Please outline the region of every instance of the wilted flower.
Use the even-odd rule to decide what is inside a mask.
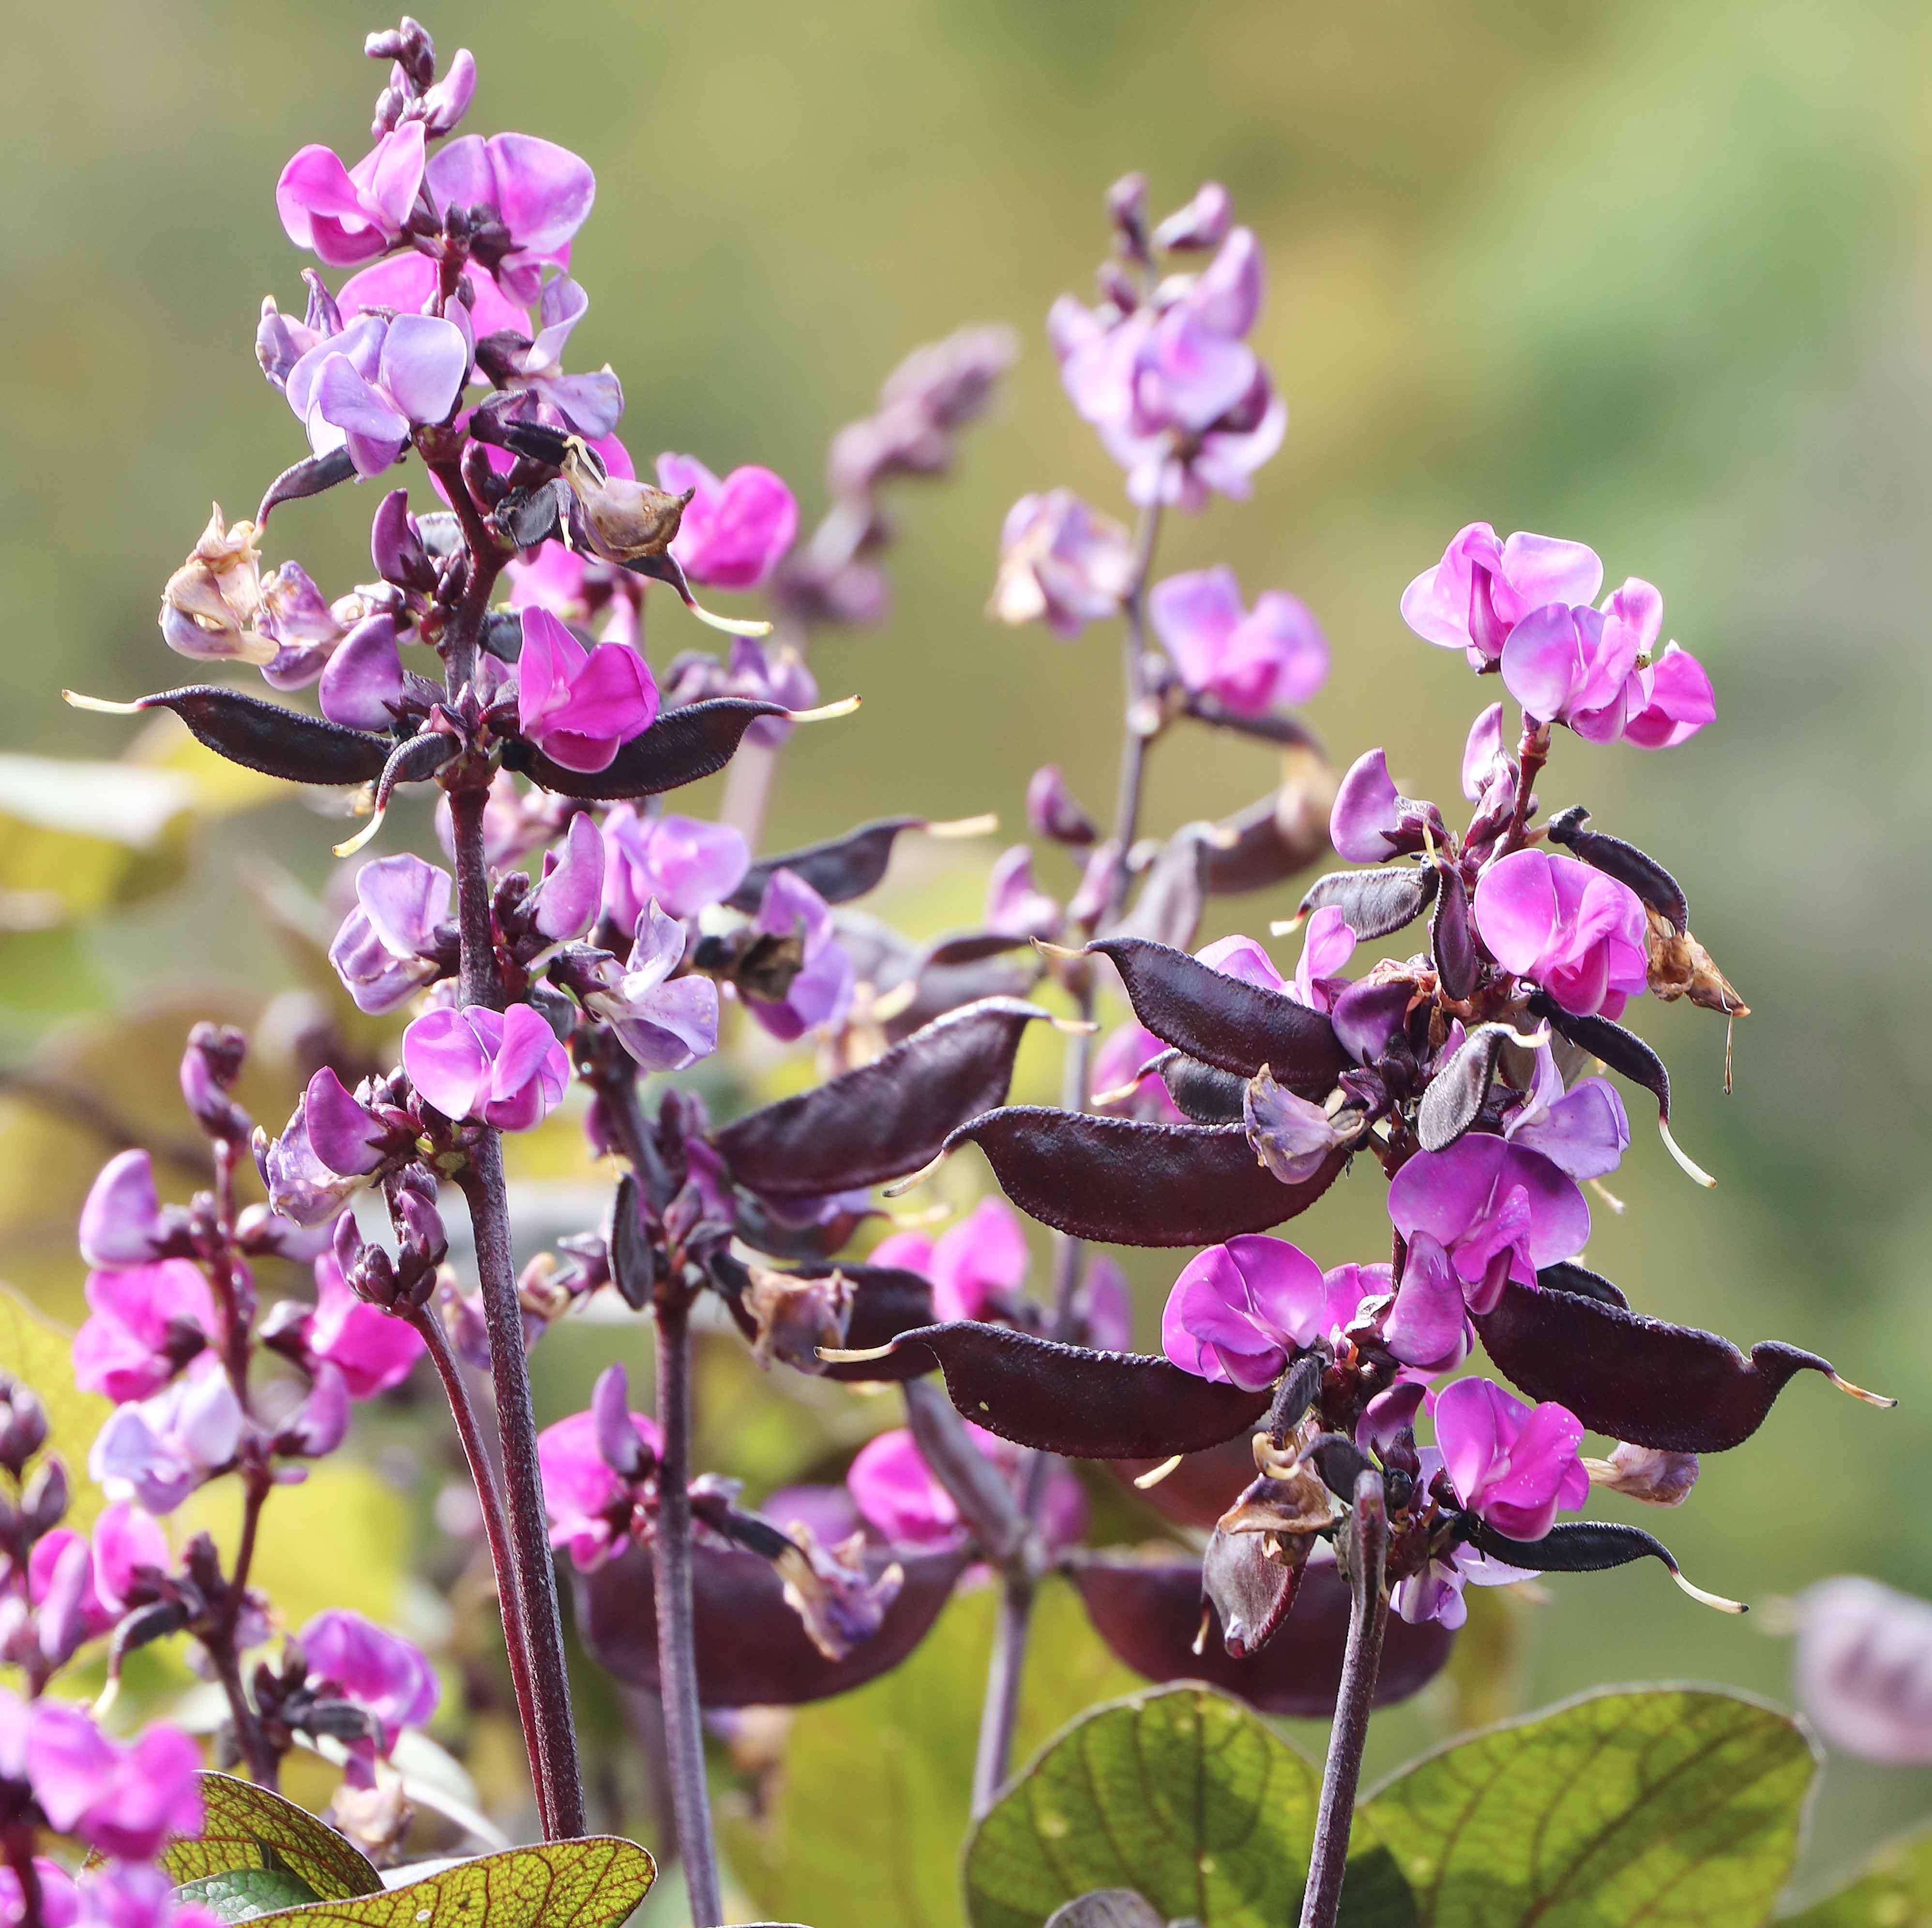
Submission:
[[[1462,649],[1478,669],[1500,659],[1512,629],[1531,612],[1550,604],[1587,605],[1594,601],[1602,582],[1602,563],[1592,550],[1580,544],[1522,532],[1500,541],[1490,524],[1468,524],[1453,538],[1439,564],[1414,578],[1402,596],[1402,618],[1417,634],[1440,646]]]
[[[420,1096],[453,1120],[473,1119],[502,1130],[525,1130],[536,1126],[561,1099],[569,1077],[566,1056],[548,1023],[531,1006],[518,1003],[500,1012],[482,1006],[433,1010],[414,1020],[404,1033],[403,1066]]]
[[[1283,1184],[1297,1184],[1312,1177],[1337,1148],[1353,1143],[1361,1135],[1361,1114],[1345,1112],[1332,1117],[1323,1107],[1301,1097],[1277,1083],[1266,1066],[1247,1085],[1244,1098],[1244,1119],[1250,1144],[1262,1164]]]
[[[1321,688],[1328,671],[1328,652],[1324,637],[1304,604],[1285,592],[1264,591],[1250,612],[1244,610],[1234,573],[1224,565],[1166,578],[1148,594],[1149,617],[1184,683],[1195,694],[1212,697],[1237,716],[1257,716],[1277,706],[1304,702]]]
[[[1044,620],[1057,635],[1069,640],[1078,635],[1086,623],[1116,616],[1132,582],[1135,559],[1132,539],[1124,526],[1094,511],[1067,489],[1022,496],[1009,511],[1001,532],[1000,569],[988,613],[1011,625]]]
[[[1558,1508],[1580,1509],[1586,1503],[1590,1482],[1578,1452],[1584,1428],[1574,1414],[1558,1404],[1544,1401],[1532,1408],[1486,1378],[1468,1378],[1453,1382],[1436,1396],[1432,1414],[1445,1472],[1459,1500],[1506,1537],[1525,1541],[1538,1540],[1550,1531]]]
[[[734,591],[754,589],[766,581],[795,540],[800,518],[796,499],[783,479],[770,469],[758,465],[742,466],[721,479],[694,457],[668,453],[659,455],[656,469],[660,485],[673,496],[692,491],[670,550],[692,581]]]
[[[166,1515],[212,1475],[232,1464],[240,1444],[244,1421],[241,1405],[220,1362],[208,1355],[194,1369],[146,1401],[121,1405],[104,1423],[88,1456],[89,1474],[113,1499],[132,1501],[153,1514]]]
[[[554,761],[570,769],[594,772],[608,768],[622,744],[649,727],[658,713],[658,695],[650,670],[640,654],[622,643],[600,643],[587,650],[548,610],[532,604],[521,610],[523,646],[517,667],[519,730]]]
[[[243,520],[225,529],[219,504],[215,504],[208,523],[184,562],[170,577],[164,587],[159,620],[164,639],[177,653],[199,660],[237,660],[265,665],[277,657],[280,645],[262,628],[264,613],[257,532],[253,523]]]
[[[1472,903],[1476,925],[1484,942],[1502,967],[1538,983],[1567,1012],[1616,1018],[1629,997],[1642,993],[1647,984],[1646,924],[1642,903],[1628,885],[1576,859],[1531,848],[1515,852],[1487,868],[1478,883]]]
[[[1680,1506],[1688,1496],[1699,1477],[1700,1461],[1697,1453],[1666,1450],[1619,1441],[1606,1460],[1586,1459],[1584,1463],[1592,1483],[1650,1504],[1668,1507]]]

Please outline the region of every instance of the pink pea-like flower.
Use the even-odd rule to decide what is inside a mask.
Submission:
[[[622,643],[602,643],[586,650],[548,610],[532,604],[521,610],[523,646],[517,667],[519,730],[554,761],[571,769],[592,773],[608,768],[622,744],[649,727],[658,712],[658,693],[650,668],[640,653]]]
[[[1588,1498],[1589,1479],[1580,1458],[1582,1424],[1568,1408],[1548,1401],[1530,1408],[1486,1378],[1455,1381],[1436,1397],[1432,1417],[1445,1471],[1458,1498],[1497,1531],[1512,1539],[1532,1542],[1549,1533],[1558,1509],[1580,1510]]]
[[[1632,577],[1608,599],[1604,609],[1552,604],[1532,611],[1514,627],[1503,649],[1501,661],[1503,682],[1528,716],[1542,722],[1562,722],[1590,741],[1612,742],[1622,734],[1626,721],[1628,685],[1661,631],[1662,598],[1652,586]]]
[[[659,486],[674,495],[691,487],[697,491],[686,508],[670,551],[692,581],[732,591],[757,588],[767,579],[796,539],[800,517],[796,499],[782,478],[767,467],[743,465],[721,479],[694,457],[666,452],[657,460]]]
[[[1417,634],[1438,646],[1463,649],[1476,668],[1498,661],[1513,628],[1532,611],[1550,604],[1589,604],[1602,586],[1602,565],[1596,553],[1582,544],[1520,531],[1502,541],[1490,524],[1468,524],[1453,538],[1438,565],[1415,577],[1402,596],[1401,610],[1404,620]]]
[[[480,1006],[434,1010],[413,1021],[404,1033],[402,1054],[404,1068],[420,1096],[453,1120],[472,1119],[504,1130],[527,1130],[540,1122],[562,1098],[569,1076],[567,1057],[548,1023],[529,1005],[515,1004],[501,1013]]]
[[[436,976],[436,934],[449,919],[452,881],[448,872],[407,853],[366,862],[356,875],[356,907],[347,914],[330,946],[329,960],[359,1009],[374,1014],[397,1009]]]
[[[195,1834],[202,1825],[200,1751],[188,1735],[170,1726],[153,1726],[131,1744],[122,1745],[101,1732],[90,1714],[80,1706],[45,1699],[26,1703],[0,1688],[0,1761],[8,1778],[23,1777],[50,1825],[59,1833],[72,1834],[110,1858],[137,1861],[151,1859],[170,1834]]]
[[[1322,688],[1328,672],[1328,646],[1312,616],[1299,599],[1280,591],[1264,592],[1251,611],[1244,610],[1234,571],[1224,565],[1166,578],[1154,587],[1148,597],[1149,617],[1184,683],[1196,694],[1212,697],[1237,715],[1255,717],[1279,705],[1304,703]]]
[[[1714,698],[1708,676],[1696,658],[1671,641],[1648,664],[1636,670],[1626,687],[1623,740],[1642,748],[1672,747],[1686,740],[1715,718]]]
[[[790,1042],[820,1026],[836,1024],[850,1006],[856,974],[851,957],[838,937],[830,905],[802,877],[781,868],[766,882],[753,928],[763,934],[800,939],[804,963],[779,1001],[746,995],[746,1007],[764,1028],[782,1042]]]
[[[608,812],[602,826],[606,851],[602,913],[625,931],[633,930],[646,905],[655,901],[662,911],[676,919],[690,918],[733,895],[750,867],[750,852],[742,834],[733,826],[674,814],[650,816],[632,804],[620,803]]]
[[[1832,1747],[1844,1753],[1891,1765],[1916,1766],[1932,1764],[1932,1604],[1867,1578],[1847,1576],[1827,1579],[1806,1590],[1796,1601],[1796,1694],[1804,1711]]]
[[[358,1297],[348,1285],[333,1251],[315,1260],[313,1268],[317,1303],[307,1330],[308,1351],[340,1370],[350,1399],[369,1399],[401,1384],[424,1351],[421,1334],[406,1321]]]
[[[91,1314],[75,1336],[72,1351],[76,1380],[81,1387],[118,1402],[142,1399],[159,1390],[208,1343],[218,1324],[212,1291],[200,1267],[187,1259],[170,1259],[129,1268],[92,1270],[84,1288]]]
[[[936,1239],[918,1231],[896,1233],[881,1241],[870,1257],[872,1264],[900,1267],[922,1274],[933,1283],[934,1317],[940,1321],[981,1319],[997,1297],[1016,1291],[1024,1281],[1030,1261],[1021,1221],[1004,1199],[988,1197]]]
[[[910,1432],[902,1427],[880,1434],[861,1448],[848,1468],[846,1483],[860,1516],[890,1542],[919,1546],[940,1544],[954,1539],[959,1529],[959,1514],[950,1495],[930,1471]]]
[[[113,1501],[130,1500],[152,1513],[164,1516],[208,1478],[233,1463],[242,1438],[245,1417],[226,1373],[212,1355],[206,1355],[191,1369],[146,1400],[121,1405],[104,1423],[90,1451],[88,1471]]]
[[[98,1173],[84,1204],[77,1231],[80,1255],[90,1266],[106,1268],[141,1265],[155,1256],[160,1231],[160,1208],[148,1152],[132,1148],[116,1154]]]
[[[1310,1258],[1287,1241],[1263,1235],[1243,1235],[1201,1253],[1182,1270],[1171,1292],[1161,1318],[1163,1351],[1172,1363],[1199,1377],[1253,1391],[1270,1387],[1284,1369],[1289,1352],[1306,1347],[1333,1324],[1324,1273]]]
[[[352,1611],[331,1608],[316,1615],[302,1629],[298,1638],[313,1680],[363,1709],[376,1724],[376,1751],[386,1756],[402,1729],[427,1725],[440,1700],[440,1685],[427,1658],[415,1645]]]
[[[412,121],[382,136],[374,148],[351,169],[327,147],[314,143],[301,148],[284,167],[274,193],[278,211],[290,238],[297,247],[312,249],[328,265],[352,265],[380,256],[400,235],[423,180],[425,167],[425,133],[422,122]]]
[[[1070,640],[1088,623],[1117,615],[1134,574],[1132,540],[1124,526],[1094,511],[1069,490],[1022,496],[1009,511],[1001,530],[1000,568],[988,613],[1013,626],[1043,620],[1057,636]]]
[[[396,461],[406,445],[413,426],[444,421],[454,408],[469,374],[472,343],[457,323],[439,316],[412,312],[387,316],[367,312],[318,340],[290,369],[283,386],[285,397],[305,427],[313,451],[320,455],[346,447],[358,475],[376,475]]]
[[[1576,859],[1533,848],[1514,853],[1486,868],[1478,881],[1472,902],[1477,927],[1486,945],[1502,967],[1540,985],[1562,1009],[1580,1015],[1619,1016],[1628,997],[1641,994],[1647,986],[1646,920],[1642,903],[1627,885]]]
[[[552,1545],[566,1550],[579,1570],[590,1571],[612,1556],[627,1540],[631,1509],[631,1480],[613,1464],[612,1414],[595,1406],[543,1429],[537,1444]],[[640,1450],[655,1459],[662,1450],[662,1434],[650,1417],[626,1410],[616,1417],[627,1426]]]

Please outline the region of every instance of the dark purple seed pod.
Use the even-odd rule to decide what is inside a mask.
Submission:
[[[1519,1033],[1506,1024],[1485,1024],[1469,1032],[1450,1059],[1435,1072],[1415,1114],[1417,1136],[1424,1150],[1438,1153],[1456,1141],[1475,1124],[1492,1087],[1500,1054],[1507,1045],[1523,1042]]]
[[[1339,1692],[1350,1611],[1349,1590],[1330,1560],[1308,1563],[1285,1632],[1256,1654],[1238,1660],[1228,1656],[1212,1624],[1197,1654],[1203,1614],[1200,1570],[1192,1560],[1144,1561],[1118,1555],[1094,1555],[1083,1558],[1072,1571],[1096,1633],[1123,1663],[1150,1681],[1201,1680],[1239,1696],[1262,1712],[1304,1719],[1331,1716]],[[1454,1633],[1432,1621],[1413,1626],[1391,1615],[1388,1620],[1373,1705],[1392,1705],[1414,1694],[1442,1670],[1454,1645]]]
[[[1185,715],[1205,724],[1288,749],[1320,750],[1319,739],[1291,714],[1277,711],[1251,715],[1234,712],[1211,695],[1189,694],[1183,706]]]
[[[1255,1477],[1255,1462],[1249,1436],[1244,1432],[1215,1446],[1183,1456],[1173,1469],[1148,1488],[1133,1488],[1140,1500],[1171,1525],[1203,1531],[1210,1530],[1243,1493]],[[1160,1458],[1110,1461],[1106,1465],[1124,1483],[1128,1485],[1165,1463]]]
[[[656,1253],[644,1219],[640,1191],[635,1175],[627,1173],[617,1186],[613,1206],[608,1258],[611,1280],[625,1303],[637,1312],[650,1305],[657,1277]]]
[[[1028,949],[1032,941],[1028,937],[991,931],[968,931],[934,941],[922,954],[916,968],[920,973],[932,968],[946,970],[983,963],[991,959]]]
[[[914,815],[883,819],[859,826],[842,836],[759,861],[751,867],[736,892],[726,901],[749,914],[757,910],[765,888],[776,871],[782,868],[800,877],[829,903],[845,903],[869,892],[883,878],[896,838],[904,829],[927,828],[928,820]]]
[[[1536,1281],[1540,1289],[1573,1294],[1624,1310],[1629,1309],[1628,1300],[1618,1288],[1604,1276],[1572,1262],[1566,1261],[1539,1270]]]
[[[1607,1570],[1645,1558],[1655,1558],[1664,1564],[1680,1588],[1701,1603],[1736,1615],[1748,1611],[1744,1604],[1702,1591],[1685,1579],[1673,1555],[1660,1540],[1633,1525],[1588,1521],[1556,1526],[1540,1540],[1528,1542],[1512,1540],[1472,1515],[1466,1521],[1468,1542],[1487,1556],[1538,1573],[1589,1573]]]
[[[487,614],[478,632],[478,646],[484,652],[500,661],[513,663],[519,660],[522,646],[522,628],[520,612],[513,610],[493,610]]]
[[[470,416],[470,433],[476,440],[500,447],[548,468],[560,469],[566,465],[572,439],[567,431],[538,422],[518,419],[506,412],[520,403],[521,394],[506,399],[503,406],[493,407],[488,403],[478,407]]]
[[[740,1189],[734,1198],[733,1228],[738,1239],[755,1251],[770,1257],[806,1262],[829,1258],[848,1245],[865,1218],[875,1213],[843,1209],[823,1219],[815,1219],[802,1224],[794,1223],[768,1201]]]
[[[1822,1357],[1778,1342],[1760,1342],[1746,1355],[1718,1334],[1648,1318],[1578,1291],[1535,1289],[1511,1281],[1492,1310],[1474,1321],[1484,1348],[1498,1369],[1529,1398],[1564,1404],[1590,1430],[1636,1445],[1671,1451],[1704,1453],[1726,1450],[1740,1444],[1760,1427],[1784,1386],[1800,1371],[1818,1372],[1842,1390],[1882,1406],[1896,1403],[1850,1387]]]
[[[1160,1078],[1175,1104],[1191,1122],[1205,1125],[1228,1125],[1244,1123],[1247,1081],[1237,1075],[1202,1063],[1179,1051],[1170,1051],[1158,1057],[1148,1069]]]
[[[1330,850],[1325,805],[1316,808],[1317,787],[1304,782],[1292,781],[1217,824],[1216,837],[1206,843],[1204,880],[1210,895],[1232,895],[1277,887],[1328,854]]]
[[[1179,949],[1132,937],[1112,936],[1088,945],[1088,951],[1107,958],[1119,972],[1137,1018],[1162,1041],[1219,1069],[1249,1079],[1267,1064],[1280,1084],[1314,1102],[1325,1098],[1349,1063],[1328,1016],[1294,1000],[1220,972]]]
[[[210,685],[197,685],[158,693],[123,705],[65,693],[74,706],[118,714],[138,713],[156,708],[172,710],[202,745],[237,764],[284,780],[316,785],[344,786],[370,782],[379,777],[394,746],[394,739],[344,727],[241,692]]]
[[[1439,882],[1431,928],[1431,951],[1442,991],[1448,997],[1459,1003],[1468,998],[1475,989],[1482,969],[1470,916],[1467,890],[1460,868],[1446,862],[1438,868]]]
[[[320,455],[311,455],[286,469],[271,484],[258,508],[255,520],[258,529],[264,526],[273,509],[284,502],[310,497],[355,478],[353,462],[346,446]]]
[[[1144,1459],[1201,1450],[1250,1431],[1268,1408],[1272,1396],[1197,1378],[1160,1357],[1093,1350],[1054,1342],[1007,1327],[957,1321],[902,1335],[884,1354],[869,1362],[871,1378],[898,1379],[921,1376],[936,1360],[955,1407],[973,1423],[1017,1444],[1070,1458]]]
[[[1239,1659],[1258,1654],[1278,1630],[1294,1602],[1310,1549],[1307,1535],[1282,1538],[1280,1558],[1273,1549],[1274,1537],[1256,1532],[1230,1533],[1217,1528],[1212,1532],[1201,1564],[1202,1593],[1211,1603],[1220,1628],[1224,1651],[1230,1658]]]
[[[1205,908],[1211,826],[1203,823],[1184,826],[1168,839],[1146,871],[1134,904],[1108,933],[1109,937],[1139,939],[1183,948],[1193,942]]]
[[[749,1113],[716,1134],[713,1141],[739,1183],[769,1197],[826,1195],[903,1176],[938,1156],[952,1128],[998,1105],[1004,1099],[1019,1044],[1028,1025],[1050,1015],[1038,1007],[1010,999],[990,999],[938,1019],[874,1060],[808,1091]]]
[[[1390,934],[1413,922],[1432,901],[1438,890],[1438,874],[1434,866],[1404,865],[1331,872],[1316,881],[1301,900],[1298,914],[1304,917],[1323,907],[1338,907],[1360,941],[1369,942]]]
[[[729,762],[751,724],[764,717],[788,717],[792,713],[780,704],[747,698],[719,697],[662,712],[649,728],[622,746],[610,766],[596,773],[568,770],[520,739],[505,745],[506,766],[523,771],[542,787],[559,794],[589,800],[628,799],[663,793],[714,775]]]
[[[899,1665],[928,1632],[974,1555],[964,1543],[956,1549],[900,1555],[904,1581],[878,1630],[842,1661],[830,1661],[813,1645],[798,1615],[784,1600],[784,1582],[771,1564],[757,1553],[701,1545],[692,1554],[696,1663],[700,1702],[709,1708],[800,1705],[848,1692]],[[626,1684],[653,1690],[660,1684],[652,1563],[647,1550],[634,1546],[595,1572],[575,1576],[578,1627],[586,1648],[602,1666]],[[867,1553],[868,1572],[882,1573],[892,1557],[884,1551]]]
[[[1608,835],[1584,829],[1591,813],[1580,804],[1570,807],[1551,820],[1546,830],[1551,841],[1566,847],[1586,863],[1624,883],[1648,906],[1664,917],[1681,935],[1689,928],[1688,901],[1679,884],[1664,866],[1634,846]]]
[[[1097,1242],[1160,1247],[1215,1244],[1241,1233],[1264,1231],[1306,1210],[1324,1193],[1347,1160],[1340,1149],[1312,1177],[1293,1186],[1283,1186],[1258,1163],[1243,1126],[1174,1126],[1067,1112],[1044,1106],[1003,1107],[958,1128],[946,1141],[946,1150],[968,1141],[980,1147],[1006,1196],[1031,1217],[1066,1234]]]

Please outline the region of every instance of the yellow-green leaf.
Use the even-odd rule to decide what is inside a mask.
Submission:
[[[377,1894],[382,1888],[381,1875],[352,1843],[294,1803],[266,1789],[226,1774],[205,1771],[200,1778],[205,1815],[202,1829],[194,1839],[175,1839],[165,1846],[160,1859],[171,1879],[181,1885],[250,1872],[292,1876],[312,1891],[308,1899],[335,1900]],[[259,1913],[287,1907],[292,1898],[283,1895]]]
[[[1862,1877],[1848,1887],[1797,1914],[1783,1918],[1782,1928],[1932,1928],[1932,1829],[1922,1829],[1890,1843],[1879,1851]]]
[[[242,1868],[182,1883],[174,1892],[176,1902],[204,1907],[224,1924],[231,1924],[250,1921],[320,1899],[308,1885],[283,1868]]]
[[[88,1480],[86,1465],[94,1438],[112,1409],[110,1402],[76,1387],[71,1366],[72,1332],[45,1317],[10,1288],[0,1283],[0,1358],[8,1372],[32,1390],[46,1411],[49,1429],[48,1450],[58,1453],[68,1468],[70,1498],[66,1523],[83,1532],[90,1528],[104,1504],[103,1495]]]
[[[17,754],[0,754],[0,921],[16,929],[50,926],[148,895],[172,883],[184,866],[196,802],[194,783],[181,772],[114,763],[74,761]]]
[[[610,1928],[625,1920],[647,1894],[656,1873],[652,1858],[643,1848],[617,1837],[598,1837],[509,1850],[446,1867],[429,1877],[360,1898],[321,1901],[257,1918],[280,1928]]]

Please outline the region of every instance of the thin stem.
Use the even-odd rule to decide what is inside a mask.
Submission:
[[[1117,914],[1125,897],[1127,883],[1125,859],[1137,835],[1148,740],[1140,728],[1138,712],[1145,696],[1142,669],[1148,646],[1144,592],[1160,526],[1162,506],[1157,500],[1143,507],[1137,527],[1132,578],[1122,603],[1124,620],[1124,731],[1113,831],[1121,856],[1101,923],[1103,926]]]
[[[694,1928],[714,1928],[722,1921],[722,1907],[708,1798],[694,1654],[692,1516],[688,1490],[692,1426],[688,1297],[675,1282],[658,1294],[654,1306],[657,1334],[657,1418],[663,1439],[658,1475],[658,1504],[652,1550],[660,1678],[673,1797]]]
[[[1536,723],[1526,715],[1518,747],[1519,770],[1516,796],[1510,823],[1497,846],[1499,852],[1508,853],[1521,846],[1531,805],[1534,784],[1546,761],[1550,746],[1550,727],[1547,724]]]
[[[1310,1873],[1300,1918],[1300,1928],[1335,1928],[1345,1876],[1353,1813],[1388,1609],[1382,1585],[1389,1530],[1381,1474],[1366,1469],[1357,1479],[1350,1527],[1351,1616],[1340,1686],[1321,1789]]]
[[[922,1379],[904,1381],[903,1392],[908,1426],[923,1460],[950,1495],[984,1556],[1003,1568],[1023,1559],[1029,1522],[998,1468],[974,1444],[962,1417],[940,1388]]]
[[[34,1854],[35,1840],[33,1829],[24,1822],[8,1827],[0,1838],[0,1864],[13,1871],[20,1889],[20,1912],[16,1918],[19,1928],[44,1928],[44,1895]]]
[[[548,1834],[552,1822],[542,1760],[536,1746],[537,1723],[529,1666],[529,1635],[500,1483],[478,1414],[444,1326],[428,1306],[419,1306],[407,1316],[422,1339],[444,1388],[478,1502],[505,1626],[506,1652],[542,1825]]]
[[[1018,1711],[1034,1591],[1031,1581],[1010,1574],[1004,1585],[975,1763],[972,1794],[972,1814],[976,1820],[990,1810],[1005,1780]]]

